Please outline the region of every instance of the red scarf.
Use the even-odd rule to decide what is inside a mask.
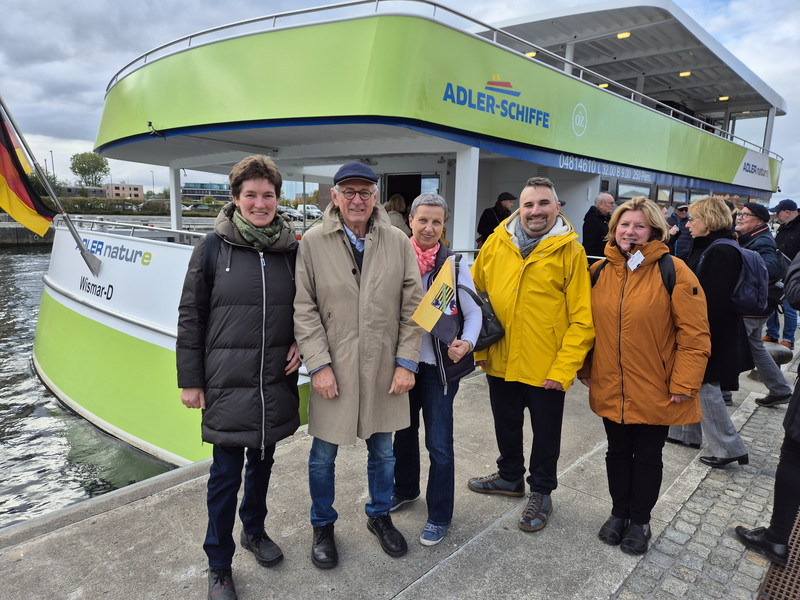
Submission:
[[[416,255],[419,268],[420,269],[421,276],[430,271],[434,268],[435,264],[436,255],[439,249],[439,242],[433,247],[427,250],[422,250],[418,245],[415,239],[412,236],[411,243]]]

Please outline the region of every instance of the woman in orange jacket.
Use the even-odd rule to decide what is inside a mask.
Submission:
[[[621,205],[610,220],[604,261],[592,264],[592,312],[596,330],[594,350],[578,377],[589,389],[590,407],[603,420],[608,440],[606,460],[612,512],[598,534],[601,540],[631,554],[644,554],[650,537],[650,513],[657,500],[662,476],[662,451],[670,425],[695,423],[702,419],[698,395],[710,350],[710,341],[704,293],[696,277],[682,260],[670,256],[665,242],[669,237],[669,228],[658,205],[643,197],[637,197]]]

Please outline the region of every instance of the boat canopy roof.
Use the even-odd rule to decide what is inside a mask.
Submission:
[[[786,114],[786,101],[715,39],[671,0],[617,0],[557,10],[495,23],[495,28],[527,40],[555,54],[564,56],[570,45],[573,62],[659,101],[676,104],[696,115],[703,115],[716,121],[724,118],[726,113],[743,118],[764,117],[773,106],[777,117]],[[617,37],[628,32],[628,37]]]

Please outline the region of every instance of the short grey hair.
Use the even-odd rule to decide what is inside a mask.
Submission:
[[[546,187],[551,190],[552,193],[556,202],[559,202],[557,194],[554,185],[551,180],[545,177],[531,177],[526,183],[523,190],[528,187]]]
[[[598,195],[595,199],[595,205],[599,207],[600,203],[607,198],[609,200],[613,203],[616,203],[614,198],[611,194],[605,192],[598,194]]]
[[[413,218],[418,207],[422,205],[433,206],[442,208],[444,211],[445,220],[450,217],[448,207],[444,199],[439,195],[435,193],[422,193],[412,203],[410,211],[410,216]]]

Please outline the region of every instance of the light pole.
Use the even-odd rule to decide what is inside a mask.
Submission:
[[[51,168],[52,168],[54,183],[56,178],[55,173],[55,169],[54,165],[53,154],[52,150],[50,150],[51,162]]]
[[[154,186],[154,174],[152,170],[151,170],[152,188],[153,199],[156,196]]]

